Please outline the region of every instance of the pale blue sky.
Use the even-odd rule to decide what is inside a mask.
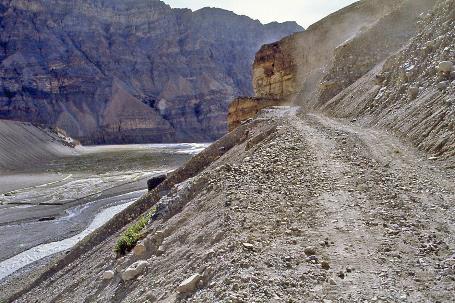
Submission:
[[[254,19],[258,19],[264,23],[275,21],[296,21],[305,28],[331,13],[356,1],[354,0],[162,0],[173,7],[188,8],[195,10],[204,7],[218,7],[233,11],[238,14],[246,15]]]

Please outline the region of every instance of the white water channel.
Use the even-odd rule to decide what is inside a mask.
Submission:
[[[124,201],[122,204],[110,207],[101,211],[94,219],[88,227],[80,233],[72,237],[60,241],[39,245],[21,253],[7,260],[0,262],[0,280],[1,280],[22,268],[46,257],[69,249],[71,248],[87,236],[110,220],[114,216],[132,204],[137,198]]]
[[[15,236],[17,235],[16,248],[28,245],[29,240],[37,245],[15,255],[5,260],[0,262],[0,281],[23,268],[51,255],[69,250],[84,238],[100,227],[139,198],[147,190],[132,191],[128,193],[96,200],[103,191],[128,184],[124,182],[144,179],[151,175],[168,172],[176,166],[166,166],[168,162],[156,163],[150,160],[155,156],[159,157],[163,154],[182,154],[195,155],[205,149],[209,144],[199,143],[184,143],[182,144],[150,144],[128,145],[90,146],[80,148],[81,155],[55,162],[50,168],[56,170],[63,167],[68,176],[61,180],[51,180],[42,184],[35,184],[19,189],[15,189],[7,195],[0,195],[5,210],[10,211],[14,216],[17,209],[27,209],[30,214],[29,208],[36,207],[39,202],[53,203],[57,201],[62,203],[71,202],[78,198],[93,196],[94,200],[84,204],[66,210],[66,215],[51,222],[31,222],[0,226],[0,235],[6,236],[0,240],[9,241],[5,249],[11,249],[14,245]],[[61,234],[83,222],[84,218],[90,217],[101,208],[99,212],[85,229],[76,235],[64,240],[41,244],[33,238],[35,234],[45,238],[55,231],[57,235]],[[128,166],[118,169],[115,161],[121,163],[127,155],[129,161],[137,159],[138,162],[132,162],[133,168]],[[104,168],[95,173],[91,170],[94,165]],[[77,174],[73,177],[71,169],[76,169]],[[144,166],[143,159],[148,161],[149,167]],[[83,174],[79,173],[82,168],[88,171]],[[4,216],[4,220],[10,220],[9,216]],[[84,160],[78,160],[81,156],[85,156]],[[145,153],[150,158],[143,158]],[[21,233],[27,236],[21,238]]]

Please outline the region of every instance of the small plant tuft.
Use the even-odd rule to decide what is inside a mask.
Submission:
[[[127,230],[122,233],[120,237],[117,241],[114,250],[118,255],[123,256],[134,248],[138,241],[143,238],[142,230],[144,229],[151,218],[156,212],[156,207],[153,207],[148,213],[140,217],[134,224],[127,228]]]

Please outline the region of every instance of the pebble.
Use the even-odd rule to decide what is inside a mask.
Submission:
[[[103,274],[103,279],[106,280],[110,280],[115,276],[115,272],[111,270],[107,270],[109,271],[105,271]]]
[[[321,264],[322,269],[329,270],[330,268],[330,264],[326,261],[322,261]]]
[[[315,255],[316,253],[316,248],[313,246],[308,246],[310,247],[306,247],[304,250],[304,253],[308,256]]]
[[[250,243],[243,243],[244,248],[249,249],[247,250],[252,250],[254,249],[254,245]]]

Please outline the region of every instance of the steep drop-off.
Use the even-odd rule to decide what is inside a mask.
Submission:
[[[71,1],[55,0],[1,0],[0,5],[0,118],[19,120],[60,127],[84,143],[114,143],[192,141],[212,141],[225,133],[228,102],[237,95],[248,95],[252,93],[250,68],[255,53],[263,43],[271,42],[303,29],[295,23],[272,23],[265,25],[250,18],[219,9],[206,8],[194,12],[186,9],[174,9],[158,0]]]

